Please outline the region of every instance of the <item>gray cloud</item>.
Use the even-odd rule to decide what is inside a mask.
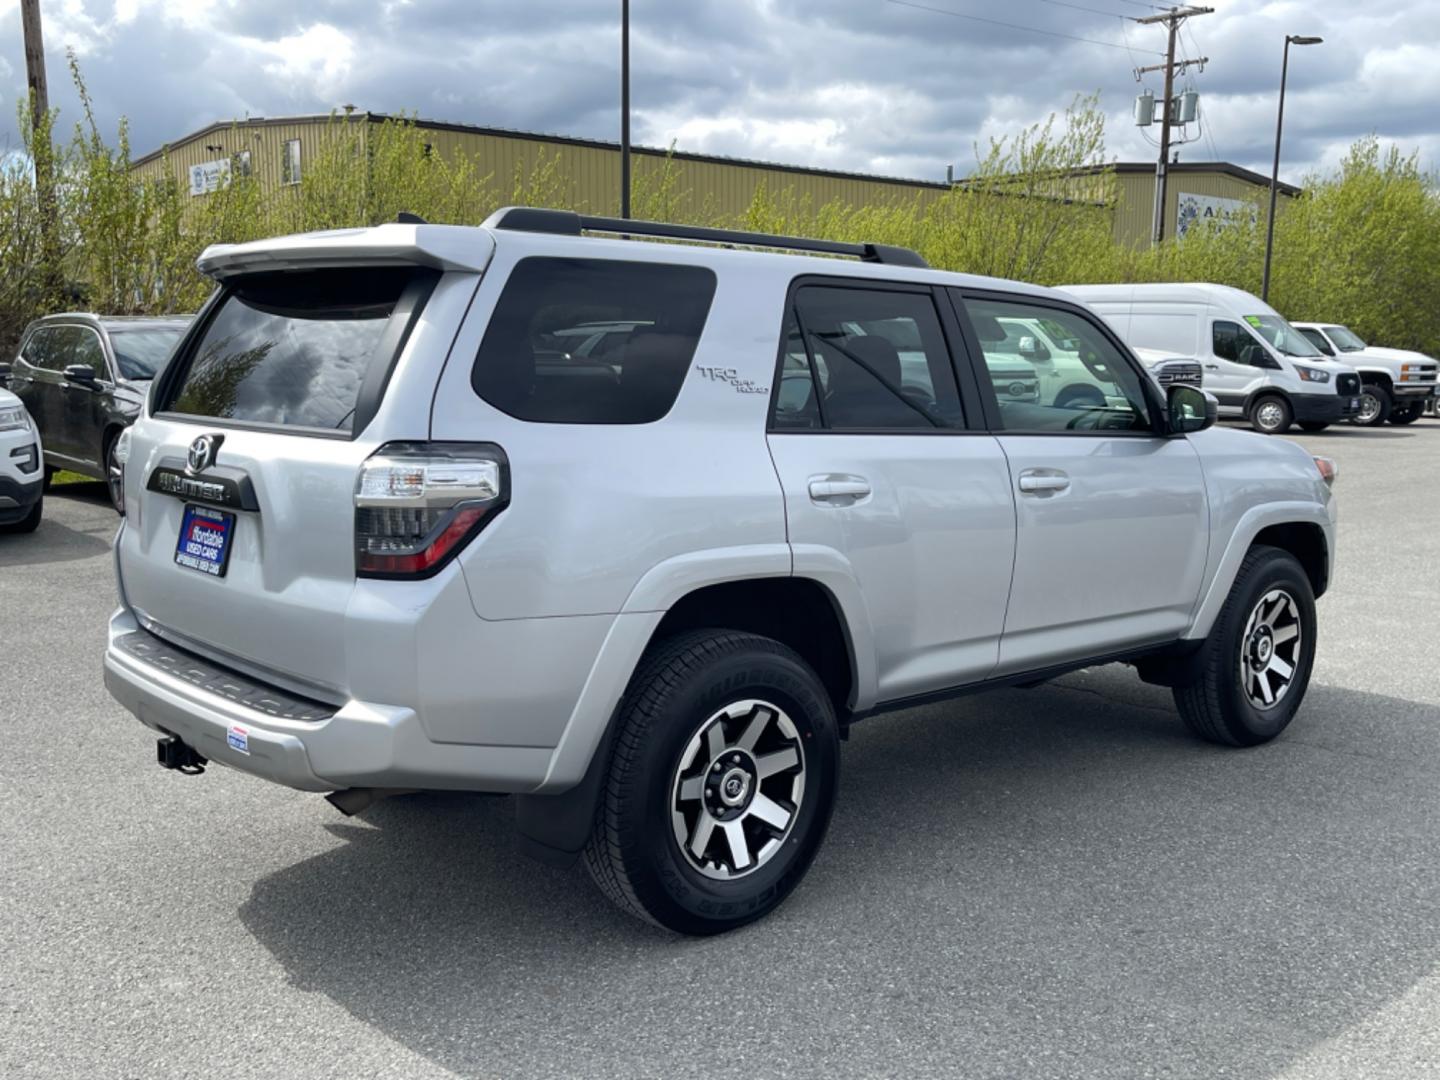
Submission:
[[[1164,43],[1162,30],[1121,20],[1146,11],[1132,0],[1076,0],[1107,15],[1040,0],[915,0],[923,5],[1123,47],[1028,32],[880,0],[633,0],[633,93],[637,141],[699,151],[937,179],[950,162],[965,170],[976,141],[1042,120],[1081,93],[1100,91],[1111,157],[1149,161],[1155,153],[1129,119],[1136,64],[1151,63]],[[52,97],[66,130],[79,113],[64,67],[64,48],[76,48],[106,133],[126,115],[137,154],[212,121],[236,116],[328,111],[346,102],[376,111],[411,111],[437,119],[604,138],[618,135],[618,4],[610,0],[265,0],[197,5],[185,0],[85,0],[83,4],[47,5],[47,49]],[[1282,41],[1286,33],[1323,34],[1325,46],[1292,51],[1284,172],[1291,180],[1336,161],[1354,139],[1372,131],[1419,151],[1427,167],[1440,152],[1440,124],[1431,105],[1440,91],[1440,73],[1423,44],[1440,36],[1440,5],[1417,0],[1363,6],[1337,0],[1214,0],[1218,13],[1192,19],[1182,40],[1187,56],[1201,50],[1211,63],[1185,81],[1201,92],[1206,137],[1181,149],[1185,160],[1222,158],[1268,172]],[[19,143],[14,110],[25,89],[17,0],[0,2],[0,147]]]

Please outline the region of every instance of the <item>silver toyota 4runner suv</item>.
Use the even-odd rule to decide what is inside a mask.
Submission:
[[[796,886],[818,850],[836,797],[840,741],[858,719],[979,689],[1030,684],[1094,663],[1128,661],[1148,681],[1171,686],[1181,716],[1200,737],[1236,747],[1272,740],[1293,719],[1308,686],[1316,641],[1315,598],[1326,590],[1334,553],[1333,465],[1288,442],[1214,427],[1215,401],[1190,385],[1161,389],[1107,326],[1081,303],[1044,288],[932,270],[910,251],[508,208],[477,228],[405,223],[209,248],[198,265],[218,283],[122,445],[126,515],[115,545],[120,594],[103,666],[110,693],[157,734],[160,764],[191,774],[213,761],[301,790],[324,792],[347,813],[398,789],[515,793],[518,832],[530,852],[563,864],[581,856],[601,889],[628,912],[683,933],[720,932],[764,915]],[[1107,383],[1101,400],[1064,408],[998,395],[990,371],[1013,368],[1004,321],[1044,318]]]

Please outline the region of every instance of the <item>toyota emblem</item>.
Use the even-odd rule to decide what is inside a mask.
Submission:
[[[202,435],[193,440],[189,448],[186,471],[192,475],[201,473],[208,469],[214,462],[222,437],[209,435]]]

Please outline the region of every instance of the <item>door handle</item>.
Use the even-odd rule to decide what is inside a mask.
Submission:
[[[1067,490],[1070,485],[1070,479],[1062,473],[1043,473],[1036,471],[1027,471],[1020,474],[1018,485],[1020,492],[1034,494],[1059,492]]]
[[[857,500],[871,494],[871,488],[867,480],[857,477],[835,479],[813,479],[809,481],[808,490],[812,501],[821,502],[844,500]]]
[[[1204,366],[1206,370],[1216,371],[1220,370],[1219,365],[1217,364],[1205,364]]]

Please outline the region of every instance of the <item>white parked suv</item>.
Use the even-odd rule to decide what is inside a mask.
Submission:
[[[837,791],[840,741],[854,722],[892,709],[1120,660],[1173,691],[1182,718],[1203,738],[1240,747],[1271,740],[1293,719],[1308,686],[1316,640],[1315,598],[1327,589],[1334,553],[1333,465],[1291,443],[1213,427],[1215,402],[1190,385],[1162,390],[1100,318],[1055,290],[931,270],[911,251],[653,224],[522,208],[499,211],[480,228],[398,224],[209,248],[199,266],[218,283],[122,445],[126,515],[116,541],[120,597],[103,666],[110,693],[159,735],[160,763],[191,774],[214,762],[329,798],[348,813],[397,788],[515,792],[519,833],[532,853],[561,863],[582,857],[600,887],[628,912],[685,933],[719,932],[764,915],[797,885],[820,845]],[[1104,407],[1071,410],[997,395],[991,371],[1012,368],[1001,319],[1051,319],[1106,381]],[[566,346],[602,325],[608,338],[600,356]]]
[[[1440,365],[1434,358],[1418,352],[1369,345],[1344,325],[1319,323],[1297,322],[1292,325],[1326,356],[1341,360],[1357,369],[1362,382],[1361,408],[1351,422],[1363,426],[1379,424],[1387,421],[1399,425],[1412,423],[1433,407],[1437,390],[1437,375]]]
[[[43,513],[44,460],[39,437],[32,419],[21,400],[6,389],[0,389],[0,532],[33,532],[40,524]]]

